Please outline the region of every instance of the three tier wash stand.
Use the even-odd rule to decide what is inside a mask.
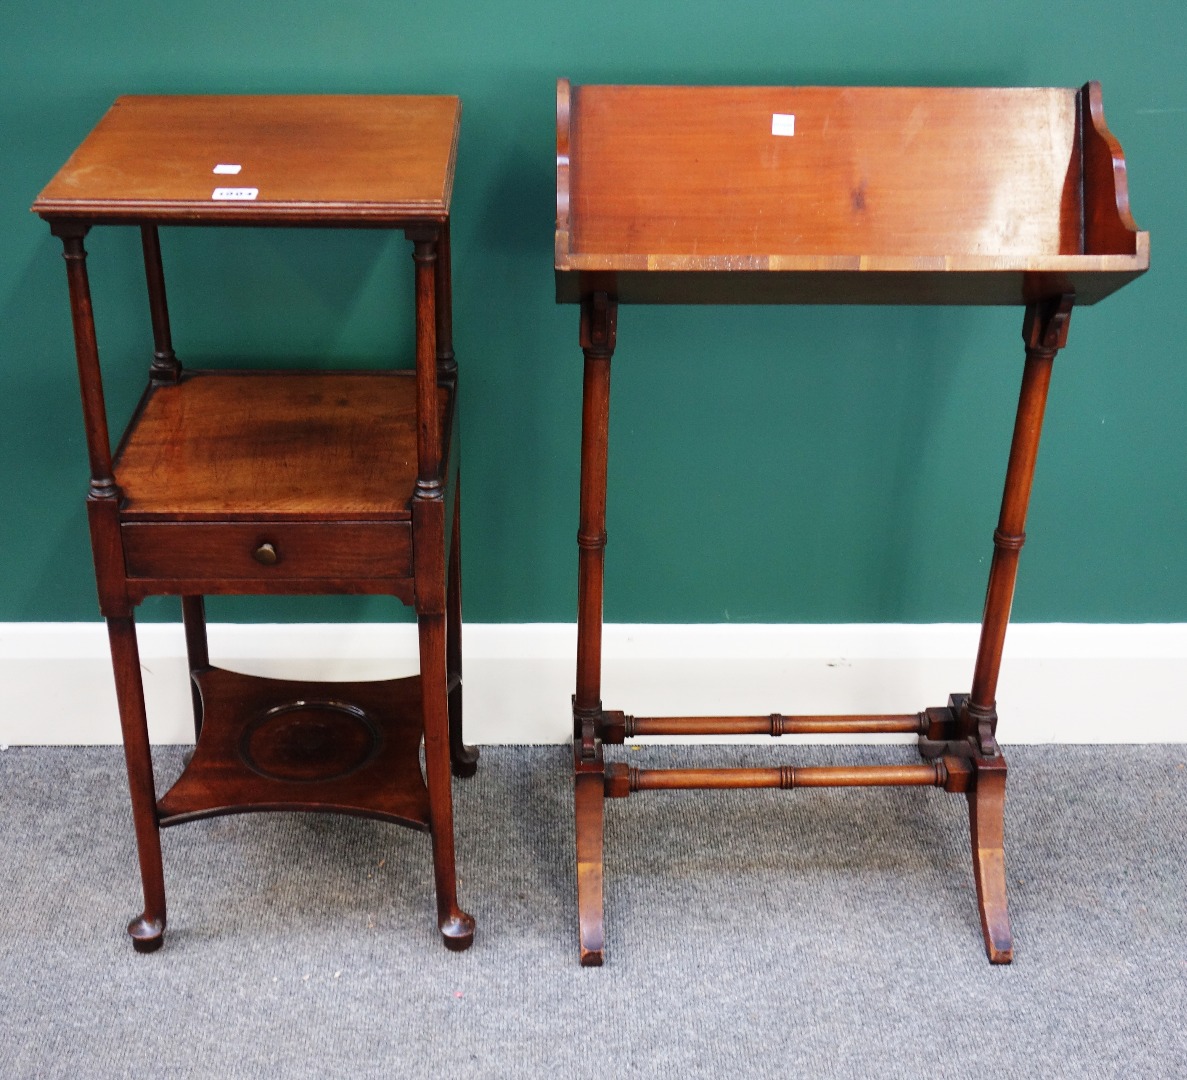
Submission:
[[[461,106],[454,97],[344,96],[120,97],[32,206],[64,245],[91,476],[87,505],[101,608],[108,627],[144,893],[144,911],[128,927],[137,950],[159,948],[167,925],[160,828],[216,815],[261,810],[327,811],[371,817],[431,832],[439,927],[446,947],[462,950],[472,942],[475,921],[457,905],[450,775],[473,774],[478,754],[462,742],[456,367],[451,341],[450,206]],[[285,226],[403,230],[415,263],[415,371],[186,371],[172,348],[159,234],[159,226]],[[332,594],[388,594],[416,608],[421,673],[409,678],[362,683],[298,682],[252,677],[210,665],[203,600],[205,594]],[[97,224],[140,228],[154,348],[147,389],[114,453],[109,438],[83,238]],[[193,688],[196,747],[175,785],[156,797],[133,610],[145,597],[159,594],[180,595]]]
[[[1073,304],[1094,304],[1148,268],[1148,234],[1138,231],[1129,210],[1124,157],[1105,125],[1098,84],[1075,89],[738,88],[573,86],[558,84],[556,300],[580,305],[580,343],[584,356],[579,553],[578,650],[573,716],[580,957],[589,966],[603,962],[603,800],[648,790],[932,785],[967,796],[976,887],[987,954],[994,964],[1012,960],[1003,845],[1006,761],[996,740],[996,691],[1052,363],[1066,339]],[[934,304],[1024,306],[1025,363],[971,689],[915,714],[868,716],[640,717],[602,707],[601,647],[610,371],[620,303]],[[639,769],[604,760],[603,747],[634,736],[794,734],[917,734],[922,762],[917,765],[738,769]]]

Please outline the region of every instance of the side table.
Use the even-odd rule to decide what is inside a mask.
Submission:
[[[556,300],[580,305],[580,342],[584,355],[576,692],[573,703],[577,868],[581,962],[603,962],[603,800],[648,790],[931,785],[968,796],[975,881],[986,951],[995,964],[1012,959],[1004,859],[1005,758],[996,740],[996,690],[1052,362],[1066,341],[1072,304],[1094,304],[1149,268],[1148,234],[1138,231],[1129,210],[1124,156],[1104,123],[1099,84],[1073,89],[996,89],[577,86],[558,84]],[[876,716],[639,717],[602,707],[601,646],[610,370],[620,304],[990,304],[1023,306],[1026,359],[971,688],[916,714]],[[638,769],[605,761],[603,746],[646,735],[808,734],[917,734],[923,762],[915,765],[746,769]]]
[[[101,611],[108,626],[144,893],[144,911],[128,928],[137,951],[161,946],[167,919],[159,829],[220,814],[281,809],[353,813],[431,832],[439,929],[448,948],[459,950],[471,945],[475,923],[457,901],[450,774],[472,775],[478,754],[462,742],[456,365],[451,341],[450,206],[461,108],[455,97],[369,96],[121,96],[32,205],[64,246],[91,475],[87,504]],[[415,267],[415,371],[256,371],[183,369],[172,346],[159,234],[159,225],[400,229],[412,244]],[[371,683],[296,682],[253,677],[212,667],[207,651],[204,594],[332,594],[388,594],[415,608],[419,629],[420,675]],[[137,226],[141,233],[154,347],[147,388],[114,453],[109,438],[83,238],[96,225]],[[159,800],[155,790],[133,611],[145,596],[180,595],[193,686],[196,747],[180,778]]]

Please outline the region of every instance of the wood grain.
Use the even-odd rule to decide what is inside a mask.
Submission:
[[[151,386],[118,454],[114,474],[124,497],[121,518],[126,521],[223,519],[228,520],[302,519],[311,516],[333,520],[408,519],[417,474],[415,374],[400,372],[186,372],[177,385]],[[441,424],[446,425],[452,398],[448,387],[437,389]]]
[[[451,96],[284,95],[121,96],[37,198],[32,210],[48,218],[80,217],[93,221],[180,221],[336,224],[401,223],[412,217],[443,221],[450,207],[460,115],[460,99]],[[257,188],[256,200],[241,202],[213,201],[216,187]],[[212,171],[217,164],[242,166],[236,175],[219,175]]]
[[[203,731],[188,766],[158,804],[162,826],[218,815],[272,809],[333,811],[394,821],[417,828],[429,828],[429,796],[419,768],[419,747],[422,734],[420,678],[358,683],[319,683],[266,679],[210,667],[194,676],[203,701]],[[364,741],[353,761],[343,755],[344,733],[357,730]],[[344,719],[335,724],[338,711]]]
[[[264,521],[260,522],[130,522],[121,527],[128,576],[134,578],[193,580],[228,579],[230,590],[237,591],[242,580],[303,578],[326,581],[348,578],[385,579],[410,577],[413,569],[411,524],[407,522],[351,522],[317,523]],[[256,553],[266,544],[275,552],[275,562],[262,563]]]
[[[575,89],[572,162],[572,243],[579,254],[723,256],[814,255],[894,256],[1079,254],[1080,242],[1076,91],[845,87],[763,88],[618,87],[584,86]],[[772,134],[773,114],[794,115],[794,136]]]
[[[625,302],[1022,304],[1072,291],[1081,305],[1095,302],[1143,272],[1149,265],[1148,235],[1138,232],[1128,208],[1124,156],[1105,124],[1097,83],[1082,89],[570,86],[564,79],[558,86],[556,271],[558,300],[572,303],[601,290]],[[775,116],[794,116],[794,136],[772,133]]]

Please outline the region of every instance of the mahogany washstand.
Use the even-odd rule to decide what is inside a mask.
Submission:
[[[994,964],[1012,960],[1004,859],[1005,758],[996,740],[996,690],[1052,362],[1066,340],[1072,306],[1095,303],[1148,269],[1148,234],[1138,231],[1129,210],[1124,156],[1105,125],[1098,83],[1075,89],[796,88],[577,86],[558,83],[556,274],[557,302],[580,303],[580,343],[584,354],[577,665],[573,718],[580,957],[589,966],[603,962],[603,800],[648,790],[931,785],[968,796],[975,879],[986,951]],[[620,303],[987,304],[1024,306],[1025,365],[971,688],[916,714],[874,716],[637,717],[602,707],[600,681],[610,367]],[[639,769],[605,761],[603,747],[633,736],[795,734],[917,734],[922,763],[915,765],[741,769]]]
[[[462,744],[458,479],[455,413],[457,374],[451,339],[450,206],[461,111],[455,97],[367,96],[127,96],[117,101],[33,204],[64,244],[91,475],[87,502],[101,612],[107,620],[146,906],[128,929],[139,952],[161,946],[167,920],[159,829],[214,815],[263,810],[325,811],[366,816],[431,832],[439,927],[447,947],[460,951],[472,943],[474,922],[457,901],[450,774],[473,775],[478,753]],[[159,225],[401,229],[411,243],[415,269],[415,371],[184,371],[172,346],[159,238]],[[208,655],[203,594],[334,594],[389,594],[414,607],[419,629],[420,675],[366,683],[295,682],[252,677],[212,667]],[[140,228],[155,348],[146,391],[114,453],[110,445],[83,238],[95,225],[128,225]],[[133,613],[145,596],[180,594],[194,694],[196,749],[178,780],[158,800],[155,790]]]

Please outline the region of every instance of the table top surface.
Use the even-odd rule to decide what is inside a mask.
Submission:
[[[1041,292],[1082,291],[1085,298],[1139,274],[1148,264],[1148,241],[1129,215],[1124,156],[1104,123],[1099,88],[789,87],[571,86],[563,79],[558,86],[556,267],[559,299],[572,300],[600,286],[628,300],[715,300],[744,287],[725,279],[751,270],[750,293],[784,301],[923,302],[1015,302],[1032,285]],[[836,285],[792,284],[792,276],[831,273]],[[937,284],[937,275],[964,275],[962,282]],[[1091,274],[1109,275],[1109,283],[1088,284]],[[988,283],[992,275],[1010,275],[1010,283]],[[666,276],[666,283],[642,281],[643,275]],[[785,274],[781,285],[758,280]],[[843,274],[865,276],[865,280],[840,281]],[[713,274],[717,283],[691,280]]]
[[[387,224],[448,218],[460,117],[460,99],[449,96],[263,95],[217,96],[121,96],[37,198],[32,209],[47,219],[80,219],[96,222],[152,221],[224,224]]]

